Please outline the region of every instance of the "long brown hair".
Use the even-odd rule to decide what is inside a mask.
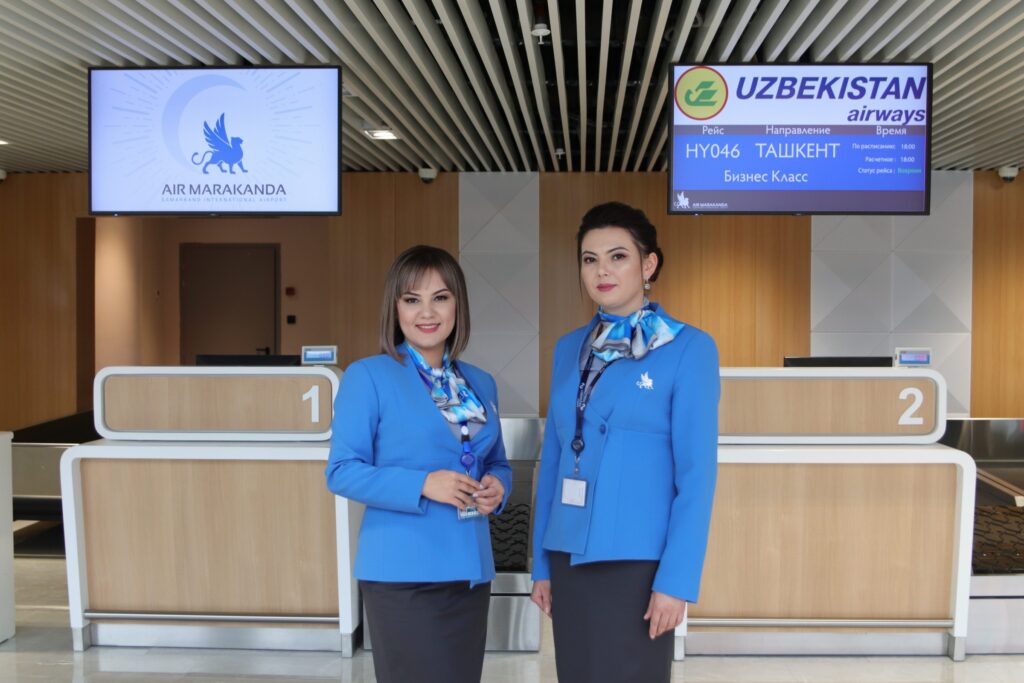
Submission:
[[[417,245],[401,253],[391,265],[386,278],[381,309],[379,337],[381,351],[401,362],[403,357],[396,348],[406,340],[398,321],[397,308],[399,297],[404,293],[410,291],[431,271],[436,271],[455,298],[456,308],[455,324],[446,342],[450,359],[454,361],[468,346],[470,335],[470,319],[467,288],[463,271],[455,258],[444,249],[425,245]]]

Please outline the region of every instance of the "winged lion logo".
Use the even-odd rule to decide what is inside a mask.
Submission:
[[[248,172],[242,163],[243,151],[241,147],[243,140],[239,137],[229,138],[226,131],[224,113],[222,113],[212,130],[208,122],[204,122],[203,130],[205,139],[210,148],[201,155],[197,152],[191,156],[192,163],[196,165],[203,165],[203,173],[207,174],[209,165],[215,165],[223,172],[235,173],[234,166],[237,165],[244,174]],[[227,163],[227,170],[223,165]]]

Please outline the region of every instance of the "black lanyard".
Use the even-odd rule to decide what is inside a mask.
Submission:
[[[591,351],[581,375],[576,402],[576,417],[574,437],[571,444],[575,459],[574,475],[578,477],[581,454],[585,447],[585,443],[582,437],[583,420],[586,408],[598,381],[606,370],[614,361],[608,362],[598,371],[592,382],[588,383],[595,356]]]

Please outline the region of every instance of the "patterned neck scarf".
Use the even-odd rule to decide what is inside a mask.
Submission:
[[[482,404],[464,378],[457,374],[446,350],[443,356],[441,369],[432,369],[419,352],[407,343],[403,343],[400,348],[412,359],[422,379],[430,388],[431,397],[437,407],[448,422],[457,424],[467,422],[486,423],[486,413]]]
[[[650,304],[645,298],[642,308],[628,316],[616,316],[599,309],[598,313],[600,330],[591,345],[592,353],[607,363],[622,358],[641,359],[650,351],[671,342],[686,325],[667,318],[658,306]]]

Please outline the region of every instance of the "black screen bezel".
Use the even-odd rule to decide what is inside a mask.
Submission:
[[[88,67],[87,98],[89,161],[88,174],[89,214],[95,216],[236,216],[270,217],[277,216],[334,216],[341,215],[343,202],[342,191],[342,109],[343,105],[342,90],[342,67],[338,65],[239,65],[235,66],[181,66],[159,67],[134,66],[126,67]],[[283,69],[293,70],[326,69],[334,70],[337,75],[338,110],[337,125],[337,205],[335,210],[317,211],[228,211],[222,212],[200,211],[139,211],[129,210],[121,211],[96,211],[93,202],[93,160],[94,144],[92,134],[92,113],[93,73],[97,71],[138,71],[159,72],[163,71],[232,70],[280,70]]]
[[[933,88],[933,64],[929,62],[871,63],[814,63],[774,62],[759,64],[743,64],[719,62],[682,62],[669,65],[666,77],[668,84],[668,100],[666,110],[668,166],[666,170],[666,194],[667,214],[674,215],[860,215],[918,216],[930,216],[931,180]],[[753,68],[768,67],[794,67],[805,68],[819,66],[846,66],[850,67],[867,66],[899,67],[904,66],[925,66],[927,73],[926,139],[926,151],[925,198],[923,210],[910,212],[875,211],[745,211],[723,210],[687,211],[674,209],[672,201],[672,176],[674,165],[674,152],[673,135],[675,100],[675,90],[674,73],[676,68],[697,66],[718,67],[731,67],[740,66]]]

